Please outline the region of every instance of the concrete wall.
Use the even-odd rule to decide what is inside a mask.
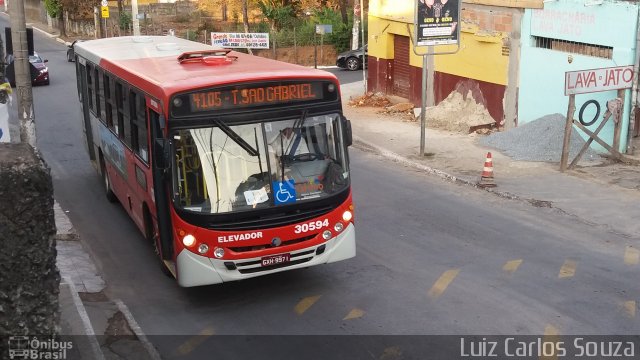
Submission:
[[[40,335],[57,333],[59,320],[58,307],[58,293],[60,277],[56,264],[56,252],[54,236],[56,232],[53,207],[53,187],[49,169],[39,155],[27,144],[0,144],[0,312],[0,334],[4,336],[21,335]],[[1,341],[0,358],[7,358],[5,351],[6,341]]]
[[[632,65],[634,60],[638,11],[638,3],[625,1],[567,0],[545,2],[543,10],[525,10],[522,28],[522,46],[520,72],[520,84],[518,118],[520,124],[529,122],[548,114],[559,113],[567,116],[568,96],[564,95],[565,72],[597,68]],[[576,119],[582,105],[588,100],[593,99],[599,102],[602,110],[600,117],[606,108],[606,101],[616,97],[616,91],[576,95]],[[630,91],[627,91],[621,138],[621,150],[626,148],[630,103]],[[611,119],[600,134],[607,143],[613,144],[613,123]],[[549,49],[536,44],[535,37],[555,40]],[[594,131],[601,121],[598,121],[589,128]],[[584,115],[590,119],[595,115],[594,111]],[[598,144],[595,149],[603,150]],[[596,110],[592,105],[589,110]]]
[[[37,19],[40,21],[46,21],[46,11],[44,8],[44,3],[40,0],[24,0],[25,14],[26,19]],[[11,1],[16,1],[14,0],[8,0]]]

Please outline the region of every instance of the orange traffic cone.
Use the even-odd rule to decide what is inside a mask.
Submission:
[[[495,187],[497,186],[494,181],[493,173],[493,169],[492,156],[491,152],[488,152],[486,158],[480,180],[477,184],[478,186],[483,188],[490,187]]]

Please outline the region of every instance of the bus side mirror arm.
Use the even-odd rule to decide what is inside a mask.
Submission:
[[[169,139],[155,139],[154,146],[154,163],[156,168],[164,170],[169,169],[171,164],[171,144]]]

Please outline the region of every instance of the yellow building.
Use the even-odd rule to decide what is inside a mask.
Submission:
[[[502,124],[505,118],[515,122],[517,106],[518,70],[521,20],[525,8],[542,8],[542,0],[466,0],[459,4],[460,17],[456,23],[460,31],[458,48],[454,45],[441,45],[432,47],[433,52],[457,52],[453,54],[427,56],[427,70],[433,79],[433,88],[427,89],[437,105],[453,91],[457,90],[464,95],[471,94],[478,104],[483,104],[497,124]],[[415,54],[427,52],[427,47],[419,47],[414,51],[413,40],[415,36],[414,17],[417,0],[370,0],[368,20],[368,90],[404,97],[418,106],[421,102],[422,72],[423,57]]]

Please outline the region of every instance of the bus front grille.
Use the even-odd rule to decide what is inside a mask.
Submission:
[[[229,247],[229,250],[240,253],[245,252],[254,251],[276,247],[271,244],[266,244],[264,245],[247,246],[239,247]],[[318,234],[314,234],[302,237],[288,240],[284,240],[279,246],[284,246],[296,244],[304,242],[315,238]]]

